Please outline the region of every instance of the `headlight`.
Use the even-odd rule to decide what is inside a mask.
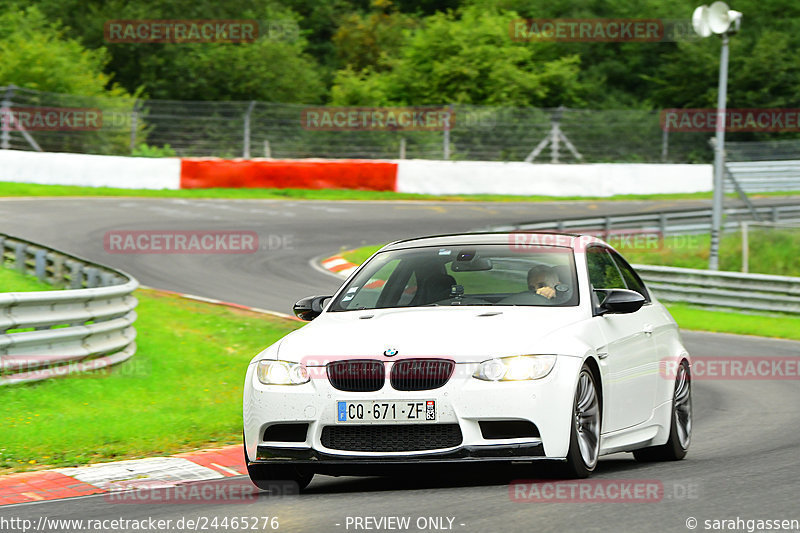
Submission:
[[[548,375],[552,370],[556,361],[556,355],[524,355],[518,356],[491,359],[481,363],[473,376],[478,379],[489,381],[515,381],[541,379]]]
[[[257,374],[259,381],[264,384],[271,385],[297,385],[305,383],[310,380],[308,372],[305,366],[301,364],[283,361],[263,360],[258,363]]]

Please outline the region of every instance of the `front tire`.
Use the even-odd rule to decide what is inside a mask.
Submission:
[[[691,379],[689,365],[687,361],[683,360],[677,370],[675,386],[673,397],[670,432],[667,442],[663,445],[644,448],[633,452],[635,459],[642,462],[667,461],[682,460],[686,455],[691,441],[692,419]]]
[[[314,476],[313,472],[290,465],[282,465],[251,463],[248,458],[246,446],[244,452],[245,462],[251,482],[262,491],[288,494],[300,492],[310,484]],[[292,490],[296,484],[298,490]]]
[[[571,478],[587,478],[594,470],[598,462],[601,425],[601,407],[600,398],[594,375],[588,366],[584,364],[579,376],[573,406],[573,414],[570,426],[570,443],[565,471],[566,475]]]

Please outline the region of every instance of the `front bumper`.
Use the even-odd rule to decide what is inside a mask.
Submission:
[[[441,451],[415,455],[385,456],[344,455],[327,453],[308,448],[299,448],[277,447],[262,445],[257,446],[256,462],[290,462],[296,465],[336,465],[353,463],[367,465],[400,463],[404,464],[415,463],[447,463],[469,461],[529,461],[546,458],[541,442],[525,444],[497,445],[479,446],[462,446],[450,451]]]
[[[274,386],[261,384],[255,375],[256,364],[249,365],[244,390],[244,429],[246,450],[251,463],[268,463],[291,462],[298,465],[315,465],[440,463],[494,461],[529,461],[543,459],[564,459],[568,453],[570,429],[576,380],[583,361],[579,357],[559,356],[552,372],[543,379],[517,382],[488,382],[472,378],[478,363],[459,363],[453,376],[446,385],[437,389],[411,392],[394,390],[388,381],[380,391],[367,393],[345,392],[334,389],[324,375],[314,377],[306,384],[294,386]],[[380,452],[332,449],[324,446],[321,438],[323,427],[341,425],[337,422],[336,401],[371,401],[436,400],[438,424],[458,424],[462,437],[460,445],[444,449]],[[539,437],[500,439],[485,439],[480,428],[480,421],[518,420],[532,422],[539,431]],[[305,442],[277,442],[264,440],[264,432],[271,424],[308,423],[308,429]]]

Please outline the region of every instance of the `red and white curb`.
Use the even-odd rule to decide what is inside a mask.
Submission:
[[[332,273],[341,277],[346,278],[360,266],[348,261],[341,256],[333,256],[321,262],[321,266]],[[375,280],[370,283],[365,285],[365,288],[374,289],[382,287],[387,282],[384,280]]]
[[[321,262],[323,268],[331,272],[344,278],[348,277],[353,272],[360,266],[348,261],[341,256],[337,255],[326,259]]]
[[[25,473],[13,474],[0,477],[0,506],[66,498],[102,493],[169,487],[189,482],[219,479],[247,474],[242,445],[232,445],[222,448],[185,453],[164,457],[157,457]]]

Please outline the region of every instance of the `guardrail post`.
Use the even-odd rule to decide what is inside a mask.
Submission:
[[[52,285],[59,287],[63,286],[64,282],[64,257],[59,254],[49,254],[50,258],[53,263],[53,270]]]
[[[560,232],[564,231],[565,227],[564,222],[563,220],[558,220],[557,223],[557,231],[561,231]]]
[[[42,282],[46,282],[47,276],[47,250],[36,250],[34,255],[35,259],[35,274],[38,279]]]
[[[612,222],[611,217],[607,216],[605,217],[604,226],[604,240],[608,241],[609,237],[611,233]]]
[[[109,272],[100,272],[100,286],[110,286],[114,284],[115,275]]]
[[[1,236],[0,237],[0,267],[4,266],[5,262],[5,237]]]
[[[17,271],[22,274],[26,274],[26,259],[27,245],[24,243],[17,243],[15,247],[15,266]]]
[[[779,211],[777,206],[773,206],[772,209],[772,221],[776,224],[779,220]]]
[[[70,273],[70,280],[69,289],[78,289],[83,288],[83,267],[80,263],[73,261],[68,262]]]
[[[663,239],[666,233],[667,225],[667,214],[662,212],[659,217],[659,225],[660,237]]]
[[[94,288],[99,286],[99,282],[100,278],[98,269],[94,267],[88,267],[85,269],[86,275],[86,284],[87,288]]]

